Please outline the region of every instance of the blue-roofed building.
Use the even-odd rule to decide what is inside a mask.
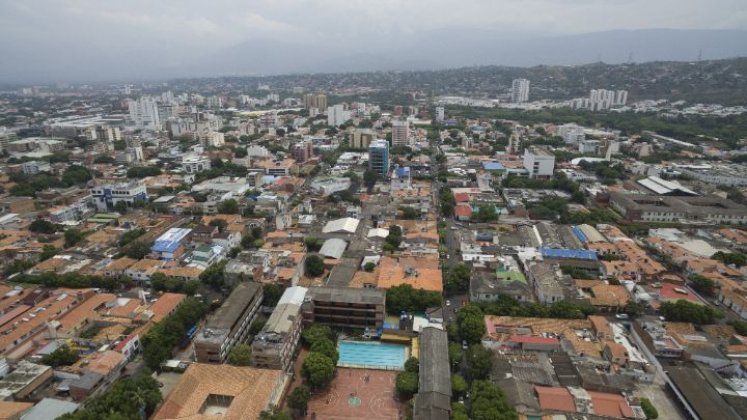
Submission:
[[[497,171],[501,172],[505,170],[505,168],[501,163],[492,161],[484,161],[482,164],[484,170],[489,171]]]
[[[569,249],[547,248],[541,248],[540,250],[543,258],[575,259],[597,261],[597,253],[593,251],[581,249]]]
[[[544,261],[550,263],[585,271],[591,274],[599,274],[601,269],[601,265],[598,260],[596,252],[583,249],[563,249],[542,247],[540,252]]]
[[[159,254],[160,259],[169,260],[173,260],[184,252],[184,242],[186,242],[185,238],[191,233],[191,229],[181,228],[171,228],[166,232],[155,240],[151,248],[152,252]]]
[[[573,226],[572,229],[573,234],[583,243],[587,243],[589,242],[588,238],[584,232],[583,233],[582,229],[577,226]]]

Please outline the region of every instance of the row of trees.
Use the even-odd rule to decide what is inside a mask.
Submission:
[[[310,352],[302,364],[301,371],[304,380],[304,384],[295,388],[289,395],[287,401],[289,407],[302,415],[306,414],[308,403],[311,396],[311,390],[326,387],[333,380],[335,373],[335,369],[339,356],[335,343],[336,336],[329,327],[318,324],[314,324],[304,330],[302,335],[304,343],[309,347]]]
[[[172,355],[173,348],[185,338],[186,331],[193,326],[207,314],[207,306],[198,300],[188,297],[179,306],[172,314],[166,317],[151,328],[149,332],[142,338],[143,350],[143,356],[146,366],[152,370],[159,370],[162,363],[170,358]]]
[[[589,304],[577,303],[566,301],[560,301],[548,305],[537,303],[522,304],[509,296],[501,295],[495,302],[479,304],[483,311],[487,314],[501,316],[532,317],[543,318],[578,319],[583,319],[596,312],[595,308]]]
[[[157,381],[146,371],[137,376],[119,379],[104,393],[92,398],[88,399],[84,406],[73,413],[67,414],[57,418],[63,420],[88,420],[105,419],[128,420],[141,420],[143,416],[148,417],[153,414],[155,410],[162,400],[162,396]]]
[[[386,304],[387,312],[391,314],[399,314],[403,311],[410,312],[422,312],[428,308],[441,306],[442,300],[441,293],[433,291],[428,291],[421,289],[416,289],[408,284],[402,284],[388,289],[386,293]]]
[[[118,290],[132,285],[132,280],[126,277],[107,277],[81,274],[77,272],[71,272],[63,274],[59,274],[51,272],[45,272],[37,274],[31,275],[26,274],[20,275],[13,279],[15,282],[35,284],[46,287],[54,288],[58,287],[75,288],[100,288],[110,290]]]

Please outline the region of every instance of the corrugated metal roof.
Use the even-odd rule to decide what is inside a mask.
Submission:
[[[342,256],[347,246],[347,242],[341,239],[337,238],[332,238],[325,241],[319,252],[322,256],[338,259]]]
[[[350,233],[354,233],[358,227],[359,221],[358,219],[350,218],[340,218],[342,219],[332,220],[326,224],[322,231],[324,233],[328,233],[344,231]]]
[[[151,250],[155,252],[172,252],[176,250],[181,242],[191,231],[191,229],[179,228],[172,228],[155,240]]]
[[[597,260],[597,256],[596,252],[587,250],[579,249],[565,249],[545,248],[541,248],[540,251],[543,257],[556,258],[565,258],[580,259],[596,261]]]

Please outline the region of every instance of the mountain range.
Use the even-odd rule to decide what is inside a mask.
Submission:
[[[72,46],[62,51],[51,46],[27,50],[22,46],[0,45],[0,55],[6,63],[0,68],[0,82],[15,83],[157,79],[181,77],[347,72],[390,70],[433,70],[480,65],[496,65],[522,67],[541,65],[576,65],[600,61],[612,64],[629,62],[710,60],[747,56],[747,30],[675,30],[671,29],[621,30],[561,36],[532,36],[469,28],[454,27],[390,38],[383,37],[370,45],[344,46],[344,42],[311,43],[295,39],[282,40],[257,39],[208,52],[172,50],[167,46],[157,46],[157,50],[118,51]]]

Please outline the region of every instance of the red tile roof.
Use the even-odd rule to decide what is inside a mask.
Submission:
[[[463,205],[461,204],[456,206],[454,210],[454,214],[457,216],[464,217],[471,217],[472,213],[473,213],[472,208],[468,205]]]
[[[543,411],[548,410],[574,413],[577,411],[574,399],[570,393],[566,388],[557,387],[534,386],[538,396],[540,407]]]

